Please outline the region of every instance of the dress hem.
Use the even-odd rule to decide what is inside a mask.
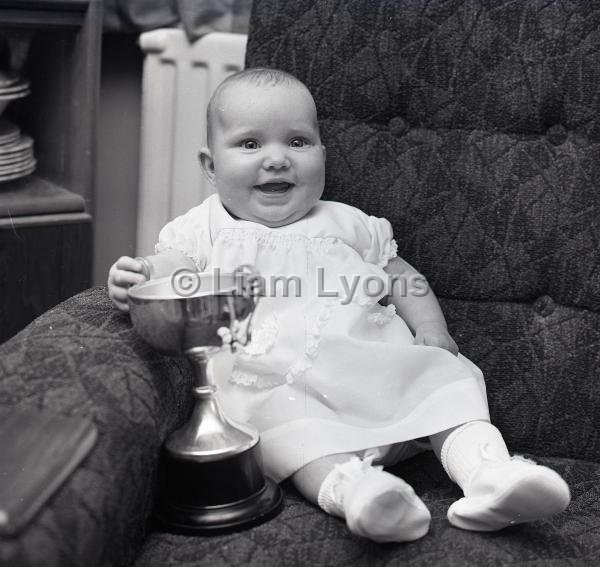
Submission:
[[[328,455],[361,451],[375,447],[409,441],[430,435],[470,421],[479,420],[490,421],[483,380],[475,380],[469,378],[455,382],[437,390],[429,396],[400,421],[378,428],[364,427],[318,418],[298,419],[261,432],[261,446],[266,474],[279,483],[310,462]],[[461,408],[460,413],[455,408]]]

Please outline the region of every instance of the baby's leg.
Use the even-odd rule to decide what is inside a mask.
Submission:
[[[510,456],[502,436],[496,427],[485,421],[473,421],[431,436],[432,447],[450,478],[460,486],[466,496],[449,506],[448,515],[449,522],[459,528],[478,531],[492,531],[501,529],[509,525],[537,520],[563,511],[569,505],[570,495],[568,486],[557,473],[528,459]]]
[[[372,466],[372,457],[364,460],[353,454],[337,454],[318,459],[307,464],[293,475],[292,480],[300,492],[310,501],[318,505],[330,514],[345,518],[348,527],[352,533],[380,542],[402,542],[416,540],[427,533],[431,517],[429,512],[410,486],[401,479],[382,470],[380,466]]]

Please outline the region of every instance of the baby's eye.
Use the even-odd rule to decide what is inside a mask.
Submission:
[[[258,149],[259,145],[258,141],[251,139],[246,140],[242,141],[241,146],[243,149],[250,150],[254,150]]]
[[[306,146],[307,145],[307,141],[305,139],[301,138],[295,138],[290,141],[290,147],[295,148],[301,148]]]

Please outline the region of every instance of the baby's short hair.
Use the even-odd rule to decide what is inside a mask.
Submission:
[[[282,85],[296,86],[310,93],[305,84],[293,75],[283,70],[272,68],[257,67],[242,70],[235,73],[226,78],[218,85],[210,99],[207,109],[207,140],[209,145],[211,144],[213,127],[213,121],[216,114],[216,109],[223,93],[231,86],[238,84],[249,84],[257,86],[277,85],[284,84]]]

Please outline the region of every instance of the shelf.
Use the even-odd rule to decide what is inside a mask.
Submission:
[[[81,212],[79,213],[69,213],[47,214],[16,217],[10,217],[0,218],[0,229],[10,229],[14,230],[23,227],[39,227],[46,226],[91,223],[92,217],[87,213]]]
[[[40,215],[45,214],[82,212],[85,208],[85,203],[83,197],[65,189],[48,180],[43,179],[33,175],[24,178],[0,184],[0,219],[7,217],[17,217],[29,215]]]
[[[9,25],[17,25],[21,27],[58,27],[62,28],[69,27],[80,27],[84,21],[85,15],[90,0],[65,0],[61,1],[49,0],[14,0],[10,1],[0,0],[0,24]]]

